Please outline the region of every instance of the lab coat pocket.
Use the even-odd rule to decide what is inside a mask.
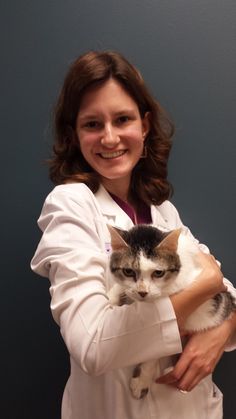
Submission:
[[[217,386],[213,383],[212,390],[212,394],[209,396],[208,401],[208,414],[207,418],[212,419],[222,419],[223,417],[223,396],[221,392]]]

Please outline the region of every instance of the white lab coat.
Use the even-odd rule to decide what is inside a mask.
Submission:
[[[181,343],[174,311],[168,297],[151,303],[136,302],[129,306],[115,307],[110,306],[106,293],[111,284],[107,267],[110,248],[110,237],[106,224],[108,223],[127,230],[133,225],[131,220],[113,200],[103,187],[94,195],[85,184],[74,183],[57,186],[47,197],[38,223],[43,235],[32,262],[32,269],[41,275],[50,278],[51,308],[54,319],[60,326],[61,332],[70,354],[71,366],[71,373],[64,392],[62,407],[62,419],[222,419],[222,395],[209,376],[203,380],[194,390],[187,394],[183,394],[170,386],[154,384],[146,398],[139,400],[132,399],[128,385],[134,364],[153,359],[160,359],[158,375],[162,373],[171,363],[170,355],[182,352]],[[151,211],[153,224],[164,230],[170,230],[182,226],[177,210],[167,201],[158,207],[152,206]],[[236,338],[232,343],[231,350],[235,344]]]

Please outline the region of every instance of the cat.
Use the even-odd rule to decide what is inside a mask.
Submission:
[[[108,293],[109,300],[112,305],[130,304],[135,301],[151,302],[163,296],[168,296],[181,291],[194,281],[201,271],[197,256],[199,249],[196,243],[180,229],[174,230],[166,233],[150,225],[137,225],[126,231],[108,226],[111,236],[111,244],[112,250],[109,267],[115,283]],[[197,308],[188,318],[185,324],[185,330],[191,332],[204,330],[218,325],[231,315],[236,308],[236,304],[232,295],[227,291],[218,294]],[[156,361],[149,361],[135,367],[130,383],[131,394],[137,399],[145,397],[155,377]]]

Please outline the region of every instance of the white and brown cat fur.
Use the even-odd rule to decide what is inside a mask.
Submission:
[[[121,230],[108,226],[111,236],[112,253],[110,259],[110,270],[116,283],[110,290],[108,294],[111,305],[129,304],[135,301],[151,302],[163,296],[168,296],[181,291],[196,279],[201,270],[197,256],[199,249],[196,243],[180,229],[165,233],[150,225],[138,225],[127,231]],[[199,331],[217,326],[224,320],[229,317],[236,307],[234,299],[228,291],[217,295],[200,306],[188,318],[185,325],[185,331]],[[149,361],[135,367],[130,383],[130,388],[133,396],[138,399],[146,396],[155,377],[156,361]]]

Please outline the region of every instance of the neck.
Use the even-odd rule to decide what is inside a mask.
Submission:
[[[108,181],[105,179],[106,180],[102,180],[102,184],[107,191],[115,195],[122,200],[128,203],[132,203],[130,202],[129,191],[129,183],[128,181],[125,185],[119,178],[117,181]]]

